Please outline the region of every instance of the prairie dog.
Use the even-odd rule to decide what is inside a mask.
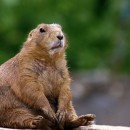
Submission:
[[[91,114],[86,115],[78,117],[73,107],[72,102],[72,98],[71,94],[70,85],[71,80],[69,74],[65,57],[65,51],[67,47],[66,39],[64,33],[63,33],[60,25],[56,24],[43,24],[45,23],[39,25],[29,33],[28,37],[21,50],[18,54],[0,66],[0,127],[21,128],[43,128],[47,130],[56,129],[74,128],[83,125],[88,125],[95,117],[95,115]]]

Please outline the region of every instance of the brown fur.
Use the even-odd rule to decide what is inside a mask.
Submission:
[[[21,128],[42,128],[47,130],[56,129],[64,129],[64,127],[72,128],[77,127],[83,125],[87,125],[90,121],[94,119],[94,115],[89,115],[78,117],[76,114],[72,104],[72,100],[70,86],[70,81],[71,81],[68,70],[66,65],[65,52],[67,45],[64,34],[61,30],[60,25],[54,24],[39,24],[35,29],[31,31],[26,41],[23,46],[22,50],[14,57],[2,65],[0,67],[0,127]],[[57,36],[63,36],[63,40],[59,40]],[[60,44],[59,48],[56,46]]]

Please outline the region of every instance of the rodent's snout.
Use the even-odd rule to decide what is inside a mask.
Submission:
[[[59,32],[57,32],[55,36],[57,39],[55,42],[51,42],[53,43],[51,49],[63,48],[64,46],[64,39],[63,41],[64,36],[63,33]]]
[[[63,38],[63,35],[59,35],[56,37],[60,40],[64,39]]]

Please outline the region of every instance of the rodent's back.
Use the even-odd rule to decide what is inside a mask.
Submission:
[[[6,62],[1,65],[0,68],[0,85],[3,84],[4,85],[8,85],[8,87],[11,83],[12,84],[17,80],[18,76],[18,65],[17,54],[16,56],[10,59]]]
[[[0,112],[1,114],[5,112],[5,114],[7,110],[10,109],[10,110],[14,108],[20,107],[24,107],[24,104],[20,101],[11,88],[18,80],[19,76],[18,78],[19,74],[17,73],[19,73],[19,69],[18,65],[19,66],[18,62],[17,55],[16,56],[10,59],[6,62],[0,66],[0,103],[1,101],[0,108]]]

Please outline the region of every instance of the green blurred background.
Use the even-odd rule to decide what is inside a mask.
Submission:
[[[113,71],[117,72],[126,73],[130,73],[130,49],[129,40],[130,40],[128,36],[130,32],[129,28],[130,18],[129,0],[69,0],[30,0],[1,0],[0,3],[0,49],[0,64],[1,64],[17,53],[20,49],[23,43],[26,39],[27,35],[31,29],[35,28],[39,23],[58,23],[62,25],[64,31],[67,35],[68,40],[70,45],[67,51],[68,65],[69,63],[70,70],[85,70],[99,68],[107,68]]]

